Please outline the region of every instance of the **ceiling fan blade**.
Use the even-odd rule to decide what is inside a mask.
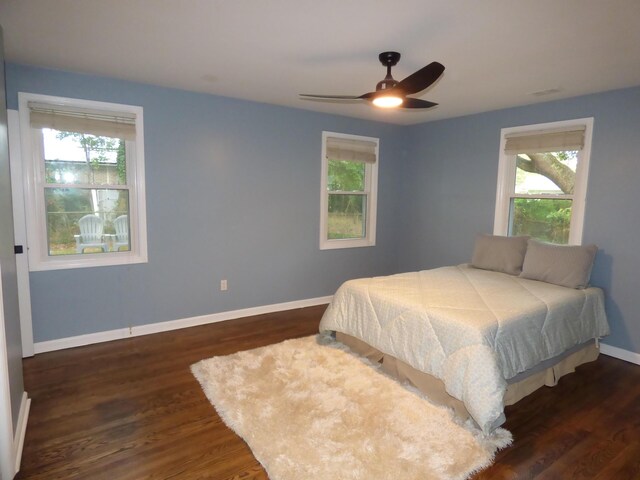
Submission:
[[[381,93],[381,92],[377,91],[379,92],[369,92],[362,95],[358,97],[359,99],[370,100]]]
[[[422,91],[432,84],[441,76],[445,69],[443,65],[438,62],[433,62],[410,75],[398,83],[395,88],[401,90],[406,94],[413,94]]]
[[[299,94],[300,97],[321,99],[325,99],[348,100],[357,100],[363,98],[359,96],[347,95],[326,95],[304,94]]]
[[[439,104],[415,98],[406,97],[400,107],[403,108],[410,108],[414,109],[427,108],[433,107]]]

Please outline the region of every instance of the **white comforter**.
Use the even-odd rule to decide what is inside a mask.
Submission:
[[[320,331],[338,331],[359,338],[374,347],[442,380],[449,394],[463,401],[472,417],[486,433],[503,419],[503,399],[508,379],[576,345],[609,333],[604,307],[603,292],[597,288],[576,290],[490,271],[481,270],[465,265],[460,265],[404,274],[347,281],[337,291],[320,324]]]

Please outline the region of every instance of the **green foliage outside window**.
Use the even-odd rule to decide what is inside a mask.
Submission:
[[[365,164],[358,162],[342,161],[330,160],[328,163],[328,178],[327,187],[329,191],[348,191],[352,192],[364,190],[365,178]]]
[[[569,238],[572,200],[563,199],[515,198],[512,205],[512,228],[511,235],[529,235],[540,240],[555,243],[564,244],[568,243]]]
[[[364,238],[365,234],[364,216],[366,207],[366,195],[361,193],[356,194],[334,193],[329,193],[328,204],[328,239]],[[328,182],[327,187],[330,192],[364,192],[366,164],[359,162],[329,160],[328,165]]]

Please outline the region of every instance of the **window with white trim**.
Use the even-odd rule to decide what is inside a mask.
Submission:
[[[45,270],[147,262],[144,168],[143,113],[141,107],[23,93],[19,93],[20,128],[22,139],[29,264],[31,270]]]
[[[581,244],[587,187],[593,118],[575,120],[502,129],[494,228],[494,233],[500,235],[527,235],[543,241],[562,244]]]
[[[332,249],[371,246],[375,245],[377,197],[377,183],[379,140],[375,138],[329,132],[323,132],[322,143],[321,217],[320,232],[320,249]]]

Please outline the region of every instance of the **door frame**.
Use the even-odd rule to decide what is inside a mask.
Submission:
[[[7,478],[12,479],[16,472],[13,469],[14,462],[13,453],[14,448],[13,443],[13,431],[9,376],[4,323],[4,315],[2,285],[1,266],[0,267],[0,479]]]
[[[26,392],[23,392],[17,420],[14,428],[13,416],[11,403],[9,369],[6,342],[1,269],[0,265],[0,480],[13,479],[15,475],[20,469],[26,431],[31,402]]]
[[[34,345],[30,289],[29,268],[27,250],[28,246],[27,239],[24,192],[23,164],[21,154],[21,140],[19,114],[18,110],[7,109],[7,117],[9,144],[9,157],[11,178],[15,245],[22,245],[24,253],[16,255],[16,263],[19,299],[19,307],[23,358],[34,356]]]

